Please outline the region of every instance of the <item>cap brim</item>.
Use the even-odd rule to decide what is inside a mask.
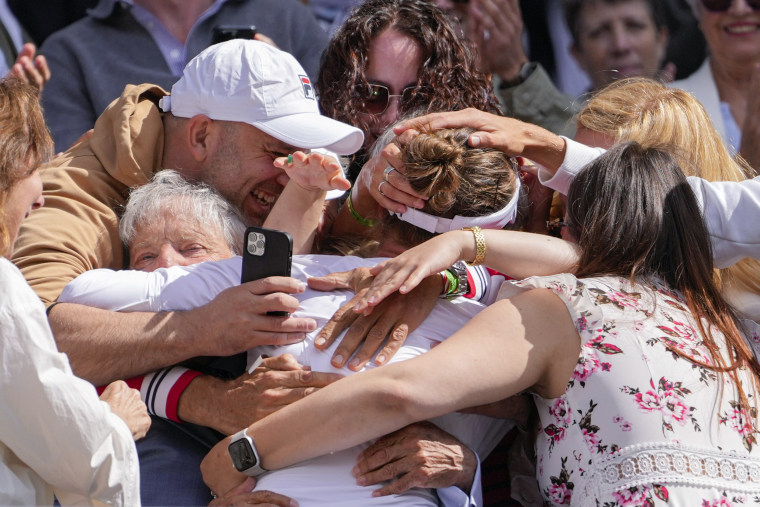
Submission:
[[[352,126],[315,113],[299,113],[261,121],[255,121],[250,124],[281,141],[296,147],[309,149],[324,148],[341,155],[349,155],[361,148],[364,140],[363,132],[359,129]]]

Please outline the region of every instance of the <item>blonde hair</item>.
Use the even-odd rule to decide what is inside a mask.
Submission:
[[[13,186],[40,165],[49,159],[53,151],[53,145],[44,121],[38,93],[36,88],[15,78],[5,78],[0,81],[0,255],[5,255],[11,247],[9,243],[10,233],[7,228],[4,210],[6,198]]]
[[[679,89],[670,88],[656,81],[644,78],[629,78],[611,84],[593,96],[579,114],[577,120],[578,127],[609,136],[616,142],[635,141],[644,147],[665,147],[672,151],[679,165],[687,176],[697,176],[710,181],[739,181],[756,176],[754,169],[740,156],[733,157],[699,101],[689,93]],[[754,293],[760,293],[760,262],[752,259],[745,259],[726,269],[716,270],[719,282],[728,282]]]

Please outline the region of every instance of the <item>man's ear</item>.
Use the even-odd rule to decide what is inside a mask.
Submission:
[[[189,119],[185,132],[189,154],[198,162],[206,160],[216,149],[219,138],[219,130],[221,125],[205,115],[197,115]]]

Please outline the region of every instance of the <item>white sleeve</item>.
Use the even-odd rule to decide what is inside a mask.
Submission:
[[[137,453],[130,430],[120,418],[112,413],[108,405],[99,399],[91,384],[73,375],[66,356],[58,351],[47,321],[42,303],[28,285],[19,271],[4,260],[0,270],[0,282],[5,294],[14,294],[0,301],[2,352],[0,359],[0,402],[4,415],[0,424],[0,442],[53,488],[62,504],[80,503],[91,504],[91,499],[117,505],[140,505]]]
[[[700,205],[712,244],[715,266],[721,268],[727,267],[746,257],[760,259],[760,181],[760,177],[740,182],[711,182],[692,176],[687,179]],[[539,178],[542,184],[566,195],[572,181],[579,171],[605,151],[600,148],[591,148],[564,137],[567,147],[565,159],[555,174],[541,167],[539,171]]]
[[[476,453],[477,465],[472,487],[469,495],[462,490],[455,486],[451,486],[446,488],[440,488],[436,490],[440,503],[441,507],[479,507],[483,506],[481,478],[481,469],[480,460]]]
[[[710,182],[694,176],[687,179],[702,209],[704,220],[711,238],[715,266],[721,268],[729,266],[746,257],[760,259],[760,177],[739,182]]]
[[[88,271],[79,276],[66,286],[58,299],[59,302],[76,303],[114,311],[149,311],[153,312],[190,309],[206,304],[223,290],[240,283],[241,257],[235,257],[220,261],[210,261],[188,266],[178,266],[158,269],[152,272],[145,272],[128,270],[118,271],[99,269]]]
[[[563,136],[560,136],[566,141],[566,153],[563,162],[555,174],[543,167],[539,165],[539,181],[545,186],[563,194],[567,195],[571,183],[578,172],[591,162],[603,154],[606,150],[599,148],[590,147]]]

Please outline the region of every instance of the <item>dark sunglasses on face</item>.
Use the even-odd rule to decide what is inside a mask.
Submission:
[[[735,0],[701,0],[703,7],[707,10],[711,12],[723,12],[727,11]],[[760,10],[760,0],[743,0],[754,10]]]
[[[410,86],[403,89],[401,94],[391,94],[388,87],[380,84],[369,84],[368,92],[364,99],[364,112],[373,115],[380,115],[386,111],[390,103],[391,97],[399,97],[400,101],[400,105],[402,108],[411,101],[414,93],[417,89],[417,86]]]

